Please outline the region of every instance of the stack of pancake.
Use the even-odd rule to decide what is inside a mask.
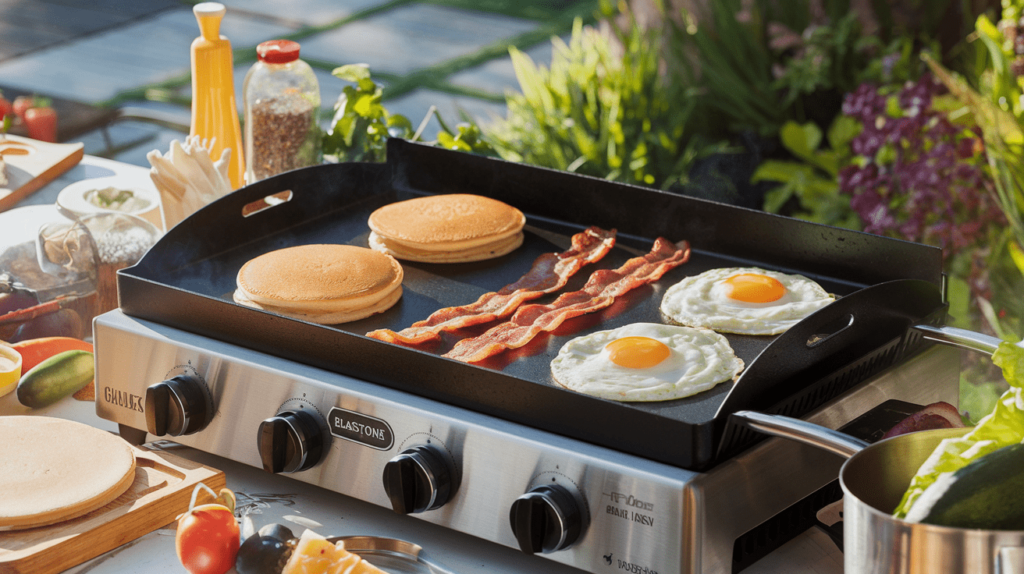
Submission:
[[[431,263],[460,263],[484,260],[502,256],[522,245],[525,217],[522,212],[500,201],[480,196],[465,194],[451,194],[423,197],[391,204],[372,212],[368,222],[370,229],[369,244],[371,248],[403,260]]]
[[[402,295],[403,268],[392,256],[352,245],[305,245],[276,250],[252,259],[242,266],[236,278],[237,289],[232,296],[237,303],[290,317],[321,324],[335,324],[355,321],[386,310],[396,303]]]
[[[372,231],[368,239],[371,249],[348,245],[303,245],[272,251],[248,261],[238,272],[233,300],[240,304],[319,324],[339,324],[358,320],[389,309],[402,295],[403,268],[396,259],[433,263],[460,263],[495,258],[510,252],[522,245],[525,217],[521,211],[499,201],[476,195],[455,194],[423,197],[387,205],[371,213],[368,224]]]

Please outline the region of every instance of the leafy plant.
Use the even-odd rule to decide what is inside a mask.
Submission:
[[[680,21],[669,19],[671,33],[669,47],[671,68],[680,75],[681,81],[688,85],[701,87],[701,96],[710,108],[719,114],[728,128],[737,131],[752,129],[762,134],[773,133],[784,121],[785,116],[772,75],[773,58],[766,40],[764,15],[759,2],[745,2],[741,0],[718,0],[707,3],[705,10],[700,12],[682,11]]]
[[[848,13],[830,25],[812,25],[799,34],[779,24],[770,25],[768,30],[774,30],[771,44],[781,56],[792,50],[792,56],[776,68],[774,87],[783,91],[781,104],[785,107],[802,104],[801,97],[825,90],[836,90],[843,93],[853,90],[858,85],[861,75],[871,59],[868,54],[868,49],[878,47],[877,39],[861,37],[857,13]]]
[[[437,119],[442,129],[438,134],[436,145],[447,149],[496,157],[497,153],[485,137],[481,129],[467,113],[460,110],[463,122],[457,125],[455,130],[451,129],[434,108],[432,112]]]
[[[774,181],[782,184],[766,193],[763,210],[778,214],[795,199],[799,206],[799,210],[794,209],[786,214],[814,222],[860,230],[861,221],[850,207],[850,198],[840,193],[837,179],[841,165],[849,158],[849,144],[860,131],[860,124],[851,118],[840,116],[834,121],[827,134],[829,149],[819,149],[824,140],[821,130],[813,122],[801,125],[794,122],[787,122],[780,131],[781,144],[800,161],[767,160],[760,165],[753,176],[752,181]]]
[[[1000,236],[990,240],[991,254],[986,263],[991,281],[991,302],[986,297],[981,304],[988,326],[1003,338],[1017,341],[1024,330],[1024,303],[1019,295],[1024,286],[1024,188],[1024,131],[1014,108],[1004,98],[1000,85],[1005,88],[1007,84],[998,84],[991,78],[1007,69],[996,64],[981,84],[984,94],[972,89],[964,80],[953,75],[930,57],[926,60],[936,75],[951,92],[969,111],[971,116],[979,125],[998,206],[1007,223]],[[990,52],[997,61],[1001,54]]]
[[[856,156],[855,161],[841,170],[839,175],[840,189],[851,196],[851,207],[860,215],[866,231],[942,247],[948,270],[955,276],[967,281],[973,296],[990,296],[989,275],[984,264],[978,265],[975,259],[985,260],[993,235],[1000,231],[1005,221],[991,193],[992,182],[985,169],[981,143],[975,128],[953,124],[948,109],[962,107],[950,99],[941,83],[928,75],[897,89],[877,88],[866,84],[846,97],[843,107],[844,115],[859,121],[865,129],[851,141],[851,150]]]
[[[510,52],[522,93],[508,93],[507,98],[508,117],[485,128],[485,134],[499,155],[505,159],[620,181],[651,186],[666,187],[684,176],[690,161],[697,151],[688,129],[693,118],[696,102],[685,86],[670,82],[659,72],[661,39],[657,30],[643,30],[632,20],[624,31],[616,31],[619,48],[610,36],[583,24],[576,19],[569,44],[553,37],[553,54],[550,68],[535,65],[527,55],[513,48]]]
[[[398,114],[390,114],[381,102],[383,89],[372,80],[368,66],[364,64],[351,64],[334,69],[332,75],[355,84],[344,87],[336,105],[331,127],[323,138],[323,151],[326,159],[337,162],[383,162],[386,158],[386,141],[389,136],[409,138],[413,135],[412,125],[406,117]]]

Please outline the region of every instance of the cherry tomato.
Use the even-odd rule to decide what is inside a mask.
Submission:
[[[24,111],[23,119],[29,138],[47,142],[56,142],[57,138],[57,115],[53,108],[46,106],[44,107],[32,107]]]
[[[240,544],[240,533],[238,524],[232,512],[225,506],[218,504],[205,504],[194,508],[182,516],[178,522],[176,537],[176,549],[178,557],[183,566],[192,574],[224,574],[235,565],[236,557]]]
[[[19,96],[14,100],[13,107],[13,111],[19,118],[23,118],[25,112],[32,106],[35,99],[34,96]]]
[[[13,107],[10,101],[3,97],[2,91],[0,91],[0,121],[7,115],[13,113]]]

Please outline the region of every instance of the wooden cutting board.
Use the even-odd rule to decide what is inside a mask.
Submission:
[[[0,153],[7,165],[6,173],[8,181],[6,185],[0,185],[0,212],[11,208],[22,199],[48,183],[80,162],[84,154],[84,143],[62,144],[49,143],[9,134],[4,139],[0,139]]]
[[[216,492],[225,486],[225,477],[223,472],[165,452],[156,452],[134,446],[136,458],[135,480],[126,492],[104,507],[70,521],[32,529],[0,533],[0,573],[48,574],[60,572],[77,565],[171,523],[188,509],[194,486],[201,481]]]

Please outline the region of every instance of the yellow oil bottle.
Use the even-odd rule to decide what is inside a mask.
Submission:
[[[223,4],[215,2],[203,2],[192,7],[202,34],[191,43],[192,105],[190,135],[197,135],[204,139],[216,138],[210,155],[214,161],[218,160],[225,148],[231,148],[228,174],[232,188],[237,189],[244,184],[244,154],[238,113],[233,84],[233,57],[230,41],[220,34],[220,25],[226,10]]]

